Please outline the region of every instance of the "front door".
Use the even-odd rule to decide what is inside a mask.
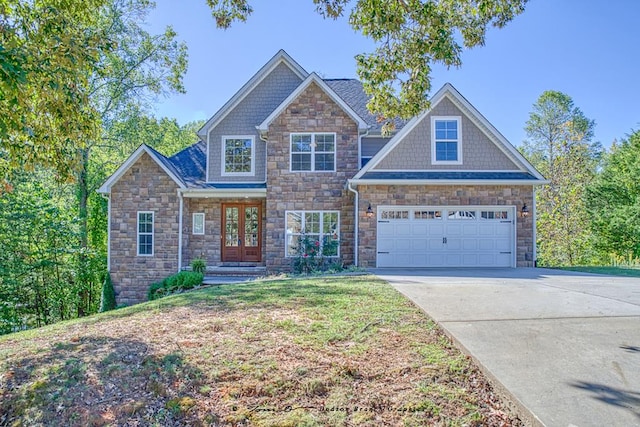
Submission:
[[[239,204],[240,203],[222,204],[222,262],[261,262],[261,205],[253,203]]]

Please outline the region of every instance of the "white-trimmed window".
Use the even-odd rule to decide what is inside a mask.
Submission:
[[[336,143],[336,133],[293,133],[290,137],[290,171],[332,172],[335,171]]]
[[[254,136],[222,136],[222,175],[232,175],[239,176],[244,175],[248,176],[254,174],[255,159]]]
[[[313,250],[325,256],[339,256],[339,246],[340,232],[339,228],[340,220],[340,216],[338,211],[286,211],[286,257],[301,256],[305,256],[304,252]],[[303,244],[306,240],[307,244]]]
[[[432,164],[462,164],[461,122],[461,117],[457,116],[435,116],[431,118],[431,142]]]
[[[154,236],[153,232],[154,226],[154,213],[151,211],[139,211],[137,214],[137,256],[153,256],[153,242]]]
[[[205,233],[205,214],[203,213],[193,213],[192,218],[192,234],[197,235],[204,235]]]

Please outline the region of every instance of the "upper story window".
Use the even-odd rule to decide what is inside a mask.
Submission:
[[[291,171],[335,171],[336,137],[336,133],[296,133],[291,135],[290,165]]]
[[[222,139],[222,175],[253,175],[255,162],[254,136],[224,136]]]
[[[137,256],[153,256],[153,243],[154,213],[149,211],[139,211],[137,214]]]
[[[461,118],[457,116],[451,117],[440,117],[436,116],[431,118],[431,142],[432,164],[462,164],[461,126]]]

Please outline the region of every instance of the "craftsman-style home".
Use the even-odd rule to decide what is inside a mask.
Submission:
[[[381,133],[381,124],[366,109],[367,98],[359,81],[352,79],[324,79],[304,69],[285,52],[280,50],[198,131],[200,141],[169,158],[142,144],[98,190],[109,197],[109,268],[119,304],[144,301],[149,284],[187,267],[194,258],[204,258],[208,266],[260,266],[270,273],[289,270],[302,233],[331,248],[324,253],[347,265],[366,267],[533,267],[535,260],[535,187],[547,182],[491,124],[450,83],[444,86],[431,98],[431,108],[407,122],[397,120],[395,133],[385,138]]]

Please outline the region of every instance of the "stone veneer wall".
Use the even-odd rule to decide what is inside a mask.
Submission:
[[[212,198],[184,198],[184,205],[183,232],[183,267],[189,266],[191,261],[196,258],[204,258],[208,266],[216,266],[221,264],[221,251],[222,203],[257,203],[262,205],[262,261],[264,264],[265,254],[265,245],[266,229],[265,225],[266,219],[266,203],[264,199],[260,200],[247,199],[243,198],[216,199]],[[205,213],[205,235],[194,235],[192,232],[193,213]]]
[[[285,211],[290,210],[336,210],[340,212],[340,252],[342,260],[345,264],[352,264],[354,260],[353,246],[354,236],[354,195],[346,189],[347,179],[351,178],[358,170],[358,134],[357,125],[317,84],[313,83],[278,116],[269,127],[267,149],[267,207],[268,215],[266,221],[266,266],[269,271],[285,271],[290,269],[292,260],[285,258]],[[336,172],[290,172],[290,134],[298,132],[336,132]]]
[[[110,270],[118,304],[131,304],[146,301],[148,288],[150,284],[176,272],[178,267],[178,257],[179,203],[176,184],[158,165],[148,154],[144,153],[141,157],[116,183],[112,188],[110,197],[111,203]],[[154,211],[154,256],[137,256],[137,211]]]
[[[398,186],[372,185],[372,186],[358,186],[360,196],[359,203],[359,266],[366,267],[376,267],[376,248],[377,222],[376,217],[368,219],[365,215],[369,202],[377,215],[377,208],[384,205],[399,206],[421,206],[504,205],[515,205],[518,212],[525,202],[528,206],[533,206],[533,186]],[[523,218],[517,215],[516,221],[516,267],[530,267],[534,266],[533,251],[533,216]]]

